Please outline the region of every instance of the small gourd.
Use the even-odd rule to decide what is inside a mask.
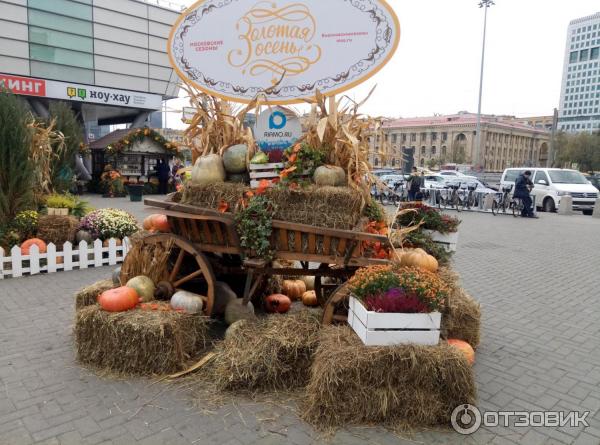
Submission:
[[[305,306],[314,307],[312,306],[317,306],[319,305],[315,290],[313,290],[305,292],[302,296],[302,301]]]
[[[202,312],[204,306],[204,302],[201,296],[187,291],[177,291],[171,298],[170,303],[171,307],[176,310],[183,310],[187,313],[193,314],[197,314]]]
[[[139,297],[135,289],[125,286],[107,290],[99,294],[97,301],[103,310],[110,312],[123,312],[134,308],[139,302]]]
[[[415,249],[414,250],[405,252],[400,254],[400,265],[407,267],[415,267],[426,270],[432,272],[437,272],[439,266],[438,262],[435,257],[426,253],[423,249]]]
[[[137,293],[143,302],[148,302],[154,299],[154,295],[156,288],[153,281],[147,276],[140,275],[130,279],[126,284],[126,286],[135,289]]]
[[[287,296],[293,301],[301,299],[303,294],[308,290],[304,281],[297,279],[299,280],[284,280],[282,284],[282,293]]]
[[[268,313],[286,313],[290,309],[291,305],[291,301],[289,297],[285,295],[281,294],[275,294],[268,296],[265,300],[265,307]]]

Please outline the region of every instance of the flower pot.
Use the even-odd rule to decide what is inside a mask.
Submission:
[[[446,248],[446,250],[451,252],[455,252],[457,248],[458,236],[458,232],[442,233],[437,231],[427,230],[423,230],[423,232],[431,236],[434,242],[441,245]]]
[[[48,211],[48,215],[55,216],[68,216],[69,214],[69,209],[67,208],[50,208],[50,207],[46,210]]]
[[[132,202],[140,202],[142,201],[144,186],[143,184],[129,184],[127,187],[129,194],[131,203]]]
[[[441,316],[441,312],[423,313],[380,313],[368,311],[358,299],[351,294],[349,304],[348,323],[366,346],[383,346],[403,344],[437,345],[439,343]]]

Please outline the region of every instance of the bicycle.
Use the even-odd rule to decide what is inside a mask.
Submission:
[[[465,198],[466,204],[466,208],[470,210],[472,208],[476,207],[478,203],[477,202],[477,196],[475,192],[476,192],[477,186],[476,184],[469,184],[471,185],[467,185],[468,193],[466,199]]]
[[[494,199],[492,206],[492,213],[495,217],[501,210],[505,215],[509,209],[510,211],[511,205],[511,193],[514,186],[510,185],[502,188],[502,193],[499,201],[498,198],[498,194]]]
[[[521,198],[513,198],[511,205],[512,211],[515,218],[522,215],[522,211],[523,212],[525,207],[523,202]]]
[[[457,212],[461,212],[463,208],[464,204],[464,199],[460,195],[459,191],[461,187],[461,182],[456,184],[449,184],[449,189],[451,189],[450,197],[446,201],[450,206],[452,208],[456,208]]]

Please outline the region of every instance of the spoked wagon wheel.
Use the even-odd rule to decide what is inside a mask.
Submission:
[[[150,245],[163,244],[165,247],[171,244],[171,254],[167,266],[166,279],[157,284],[157,292],[163,298],[170,298],[178,288],[192,280],[203,278],[207,285],[206,297],[203,297],[204,301],[204,315],[211,316],[214,300],[215,276],[210,263],[203,253],[199,251],[188,241],[181,237],[171,234],[158,234],[145,237],[142,244]]]
[[[322,325],[329,325],[338,322],[347,322],[347,315],[336,314],[336,310],[348,301],[350,290],[348,284],[344,283],[337,288],[332,294],[328,300],[325,306],[322,319]]]

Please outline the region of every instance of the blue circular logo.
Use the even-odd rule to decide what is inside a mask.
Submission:
[[[278,130],[282,129],[286,126],[287,122],[287,118],[284,113],[283,113],[279,111],[274,111],[271,115],[269,119],[269,128],[272,129]],[[276,118],[278,118],[279,123],[276,123]]]

